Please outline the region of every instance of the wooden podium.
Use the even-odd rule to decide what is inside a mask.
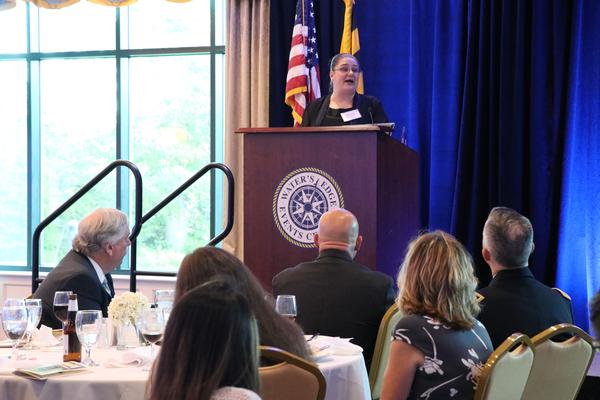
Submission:
[[[351,126],[303,128],[240,128],[236,133],[244,135],[244,261],[253,271],[266,288],[270,290],[272,277],[283,269],[317,257],[318,251],[311,242],[320,214],[330,208],[342,206],[356,215],[364,242],[355,260],[395,278],[407,244],[418,232],[418,157],[416,153],[387,134],[384,129],[374,125],[355,125]]]

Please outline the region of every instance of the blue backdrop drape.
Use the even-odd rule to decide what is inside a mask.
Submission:
[[[536,249],[530,263],[535,275],[549,285],[557,284],[573,296],[576,324],[588,328],[587,301],[600,284],[600,248],[597,242],[600,235],[600,168],[597,164],[600,154],[600,73],[599,68],[600,2],[555,0],[535,1],[435,0],[356,0],[355,12],[361,41],[362,66],[365,72],[365,92],[381,99],[391,120],[407,128],[409,145],[420,154],[421,223],[423,227],[446,230],[457,236],[474,255],[481,283],[486,284],[490,277],[480,255],[481,231],[488,212],[493,206],[502,205],[514,208],[530,218],[534,226]],[[271,59],[270,126],[291,126],[291,117],[283,99],[295,0],[280,0],[271,6]],[[322,89],[328,86],[327,60],[338,51],[342,28],[343,1],[315,1],[321,61]]]

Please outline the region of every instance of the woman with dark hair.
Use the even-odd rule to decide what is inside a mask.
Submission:
[[[252,311],[257,321],[261,345],[272,346],[285,350],[304,358],[308,358],[309,354],[304,336],[299,326],[278,314],[266,299],[268,295],[246,265],[234,256],[221,249],[209,246],[196,249],[184,258],[177,275],[175,299],[176,304],[188,290],[220,276],[224,276],[236,283],[240,290],[248,300]]]
[[[389,121],[381,103],[376,97],[358,94],[357,90],[361,69],[358,61],[353,55],[346,53],[340,53],[333,57],[330,64],[330,93],[310,103],[304,112],[301,126],[305,127],[312,126],[333,126],[354,124],[384,123]]]
[[[396,301],[403,316],[395,327],[382,389],[381,400],[416,399],[472,399],[474,394],[474,382],[484,364],[493,350],[491,340],[484,326],[475,318],[479,311],[475,290],[477,283],[474,273],[471,256],[458,240],[449,234],[441,231],[435,231],[421,236],[411,242],[398,275],[399,292]]]
[[[224,280],[211,281],[191,290],[181,297],[173,309],[166,327],[160,353],[152,372],[149,383],[149,400],[261,400],[257,393],[259,389],[258,360],[258,335],[255,321],[246,298],[229,283]]]

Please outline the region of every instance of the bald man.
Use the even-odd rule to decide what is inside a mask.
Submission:
[[[354,261],[355,257],[361,246],[363,239],[359,232],[358,221],[352,213],[343,209],[334,209],[323,214],[319,222],[318,232],[314,236],[314,243],[319,249],[319,256],[314,261],[302,263],[294,267],[286,269],[275,276],[272,281],[274,294],[290,294],[296,296],[298,310],[297,321],[307,334],[318,334],[348,338],[353,338],[352,342],[362,347],[367,368],[369,369],[380,321],[386,310],[393,304],[395,295],[393,280],[387,275],[372,270]]]
[[[116,209],[110,208],[99,208],[81,220],[78,226],[78,232],[72,243],[72,249],[46,277],[32,297],[42,299],[42,316],[41,323],[52,328],[62,328],[62,323],[55,315],[53,311],[53,299],[56,291],[71,291],[78,295],[78,310],[100,310],[106,318],[108,305],[114,296],[114,290],[112,278],[110,272],[120,265],[130,244],[129,237],[129,228],[126,214]]]

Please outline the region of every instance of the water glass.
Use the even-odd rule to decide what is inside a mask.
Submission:
[[[99,364],[93,361],[91,357],[91,348],[96,342],[100,333],[103,319],[101,311],[95,310],[81,310],[77,312],[75,320],[76,332],[79,340],[86,350],[86,355],[82,363],[88,366],[98,366]]]
[[[275,306],[276,311],[281,315],[291,320],[291,321],[295,321],[297,315],[297,311],[296,300],[295,295],[278,295],[276,299]]]
[[[163,313],[166,321],[167,321],[173,306],[175,294],[175,290],[167,289],[158,289],[154,291],[154,302],[157,306]]]
[[[32,341],[33,337],[33,333],[39,324],[41,319],[42,313],[42,304],[41,299],[25,299],[24,303],[27,310],[28,316],[28,322],[26,330],[25,339],[25,343],[24,350],[30,350],[33,348]]]
[[[20,340],[26,332],[28,323],[28,314],[23,299],[7,298],[3,304],[2,313],[2,326],[5,333],[8,338],[13,341],[13,350],[10,358],[15,359],[19,359],[19,356],[17,352],[17,347]]]

